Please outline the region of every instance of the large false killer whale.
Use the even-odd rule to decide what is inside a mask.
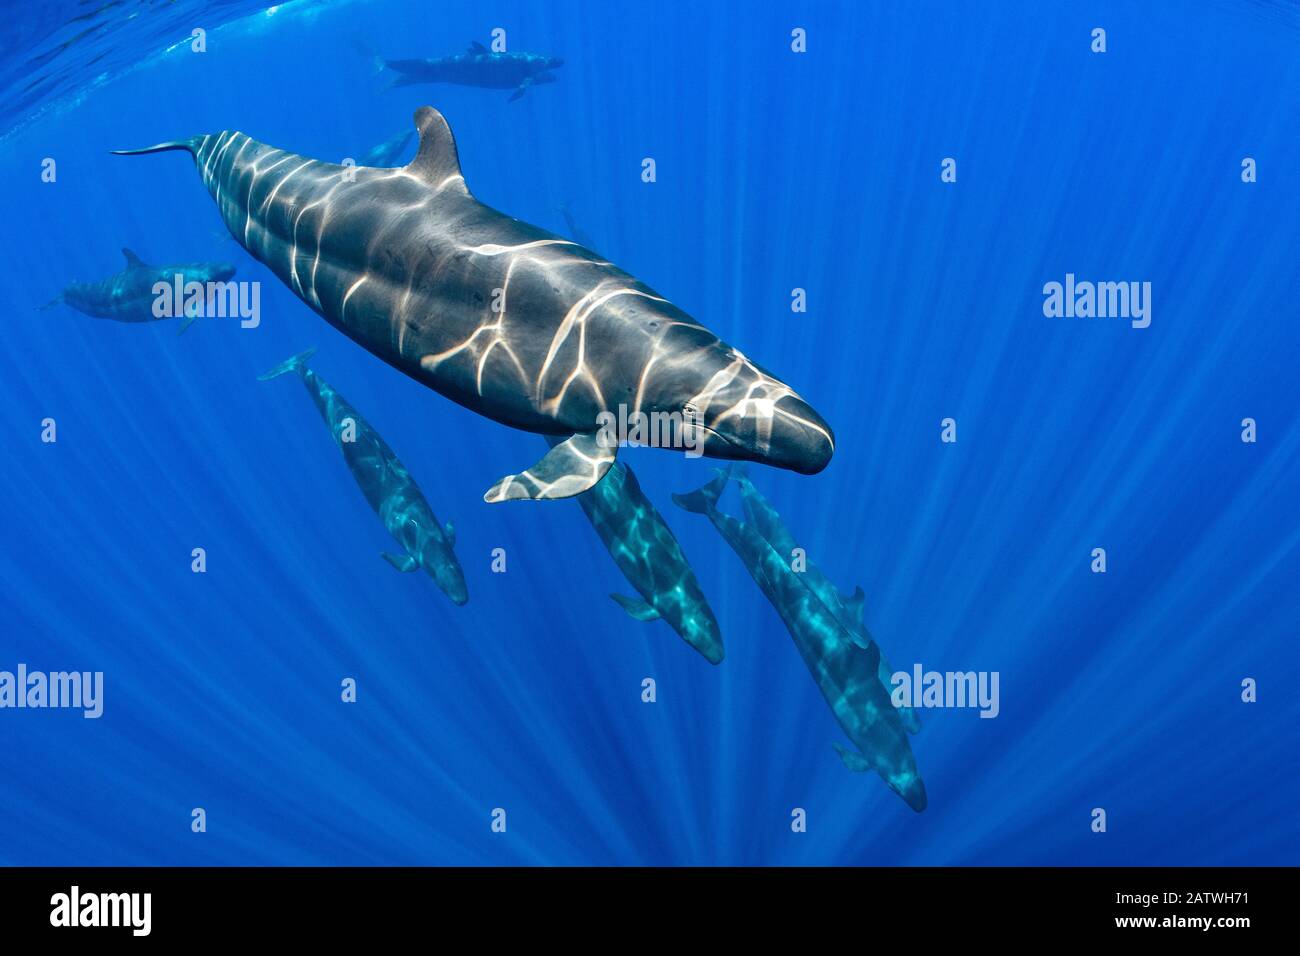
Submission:
[[[843,595],[812,560],[807,558],[805,553],[800,572],[805,583],[862,647],[867,648],[876,643],[864,622],[865,594],[859,586],[850,597]],[[777,553],[793,564],[796,545],[795,539],[776,510],[751,482],[744,465],[732,465],[731,476],[738,487],[746,519],[768,542]],[[920,731],[919,717],[911,706],[895,707],[904,727],[911,735]],[[878,677],[883,686],[892,694],[894,687],[892,678],[894,671],[881,651],[879,660]]]
[[[550,71],[563,66],[564,59],[529,53],[491,52],[479,42],[472,42],[465,53],[430,59],[381,60],[381,64],[399,75],[390,86],[399,87],[412,85],[444,83],[493,89],[513,89],[509,101],[516,101],[535,85],[552,82],[558,78]]]
[[[184,332],[205,310],[204,304],[224,294],[224,286],[236,273],[233,265],[216,262],[199,262],[158,265],[147,264],[129,248],[122,248],[126,264],[122,271],[99,281],[70,283],[59,295],[41,308],[48,309],[61,302],[87,315],[121,322],[138,323],[178,317],[182,320],[177,332]],[[202,289],[193,295],[185,293],[178,297],[171,293],[176,286],[194,288],[190,283],[197,283]],[[173,304],[171,308],[159,309],[160,300]],[[160,286],[165,295],[160,298]]]
[[[864,648],[791,566],[752,525],[719,511],[716,504],[730,477],[726,471],[695,492],[672,497],[684,509],[707,516],[742,561],[752,578],[780,615],[810,673],[843,730],[860,752],[855,753],[837,744],[833,745],[847,768],[856,772],[874,771],[917,813],[927,808],[927,796],[904,728],[888,691],[879,678],[879,650],[874,643]]]
[[[642,597],[638,599],[615,593],[609,596],[636,621],[664,620],[691,646],[711,663],[720,664],[725,652],[718,623],[677,540],[660,513],[645,496],[631,467],[616,461],[600,484],[575,498],[622,573]]]
[[[401,169],[346,167],[306,158],[229,131],[115,153],[140,154],[182,149],[190,153],[227,226],[238,241],[326,320],[384,361],[472,411],[517,429],[565,438],[521,474],[506,476],[486,492],[485,501],[568,497],[586,491],[604,476],[618,453],[603,424],[621,411],[690,420],[695,440],[689,445],[712,457],[749,460],[810,474],[823,470],[835,450],[831,428],[795,391],[638,280],[577,244],[478,203],[466,187],[452,133],[441,113],[426,105],[414,114],[420,140],[416,159]]]
[[[463,605],[469,600],[463,572],[454,552],[455,535],[452,524],[441,525],[412,477],[376,430],[340,394],[307,365],[316,350],[312,348],[294,356],[258,378],[263,382],[288,373],[297,373],[339,447],[356,484],[395,540],[402,546],[402,554],[381,553],[395,569],[408,573],[422,568],[455,604]]]

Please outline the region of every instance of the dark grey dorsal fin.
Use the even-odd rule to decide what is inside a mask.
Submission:
[[[456,189],[463,193],[468,193],[460,168],[456,144],[452,133],[443,115],[432,107],[423,106],[416,111],[414,119],[420,137],[417,155],[406,168],[407,173],[423,180],[435,188]]]
[[[130,249],[124,247],[121,251],[125,258],[129,268],[140,267],[145,267],[146,264]]]
[[[476,41],[472,41],[468,48],[468,52],[476,54],[483,54],[488,53],[488,51],[481,42]]]

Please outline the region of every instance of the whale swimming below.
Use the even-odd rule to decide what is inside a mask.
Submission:
[[[297,373],[330,431],[363,495],[402,549],[400,556],[385,552],[382,556],[398,571],[411,572],[422,568],[455,604],[464,605],[469,600],[463,571],[454,553],[455,534],[452,524],[441,525],[412,477],[380,435],[337,391],[307,366],[316,349],[309,349],[288,359],[258,379],[266,381],[288,373]]]
[[[200,262],[158,265],[147,264],[129,248],[122,248],[126,264],[122,271],[99,281],[70,283],[61,294],[41,308],[48,309],[61,302],[87,315],[127,323],[147,322],[176,317],[172,312],[179,312],[182,320],[177,333],[183,332],[204,312],[199,301],[209,301],[223,294],[224,285],[235,275],[234,265],[216,262]],[[192,282],[202,284],[203,293],[193,298],[181,297],[175,308],[160,315],[155,307],[159,300],[158,285],[165,287],[168,302],[179,275],[183,287]]]
[[[731,476],[730,469],[693,493],[672,496],[676,504],[689,511],[705,515],[741,559],[749,573],[781,617],[809,671],[841,727],[860,752],[833,745],[846,767],[855,772],[873,770],[917,813],[925,810],[928,800],[905,729],[888,690],[879,677],[880,653],[874,642],[864,648],[831,608],[827,607],[806,582],[803,573],[793,570],[787,557],[779,553],[751,522],[742,521],[718,510],[717,503]]]
[[[660,513],[644,494],[634,473],[626,464],[616,462],[598,485],[575,498],[618,567],[643,599],[638,599],[615,593],[609,596],[634,620],[645,621],[663,620],[708,661],[717,665],[725,656],[719,625],[677,540]]]
[[[805,584],[847,630],[859,645],[868,649],[877,644],[863,621],[865,596],[860,586],[851,596],[845,597],[815,564],[805,556],[804,566],[800,573]],[[731,478],[737,484],[748,524],[755,528],[777,553],[790,561],[798,544],[776,510],[751,482],[743,465],[732,465]],[[911,706],[895,707],[903,727],[912,735],[920,731],[919,717]],[[881,683],[892,695],[894,670],[880,651],[878,674]]]
[[[381,60],[382,65],[398,74],[391,87],[441,83],[496,89],[512,89],[511,102],[520,98],[534,85],[553,82],[558,78],[550,71],[563,66],[564,59],[529,53],[491,52],[480,43],[474,42],[461,54],[429,59]]]
[[[401,169],[351,167],[321,162],[257,142],[242,132],[229,131],[117,152],[124,155],[188,150],[227,227],[241,244],[332,325],[390,365],[463,406],[509,427],[564,439],[530,468],[500,480],[483,495],[487,502],[568,497],[590,489],[604,476],[618,453],[603,424],[621,411],[689,419],[694,439],[689,445],[710,457],[749,460],[808,474],[821,472],[835,452],[829,425],[794,390],[632,276],[581,246],[477,202],[466,186],[452,133],[441,113],[426,105],[414,114],[420,138],[416,159]]]

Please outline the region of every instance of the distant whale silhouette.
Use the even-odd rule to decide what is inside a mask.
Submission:
[[[528,53],[491,52],[479,42],[473,42],[465,53],[430,59],[382,60],[383,65],[400,75],[392,83],[393,87],[441,83],[495,89],[513,89],[509,101],[518,100],[532,86],[556,81],[556,76],[549,71],[563,66],[564,59]]]
[[[463,572],[454,553],[455,534],[452,524],[441,525],[412,477],[375,429],[332,387],[306,365],[316,349],[310,349],[288,359],[258,379],[263,382],[290,372],[297,373],[343,454],[346,463],[358,486],[391,535],[402,545],[402,555],[382,554],[395,569],[406,572],[423,569],[456,605],[464,605],[469,600]]]
[[[837,744],[833,745],[846,766],[857,773],[873,769],[914,811],[921,812],[927,807],[927,796],[906,733],[888,691],[879,678],[879,650],[873,643],[864,648],[807,584],[802,573],[793,570],[787,557],[778,553],[750,522],[743,522],[718,510],[717,502],[728,481],[729,473],[724,473],[693,493],[672,496],[683,509],[707,516],[735,552],[782,619],[808,669],[846,735],[861,752],[855,753]]]
[[[156,314],[155,305],[160,299],[155,287],[162,282],[169,294],[179,274],[183,283],[196,282],[204,285],[203,302],[211,302],[211,295],[221,295],[220,289],[212,290],[207,283],[225,284],[235,275],[235,266],[223,263],[199,262],[159,265],[147,265],[130,249],[122,248],[127,265],[122,271],[99,281],[70,283],[61,294],[40,308],[49,309],[60,302],[87,315],[127,323],[149,322],[178,317],[174,314]],[[178,332],[184,332],[204,311],[196,298],[186,309],[178,305],[176,309],[182,319]]]
[[[750,460],[810,474],[823,470],[835,451],[831,428],[795,391],[642,283],[585,248],[484,206],[466,188],[452,134],[440,112],[425,106],[415,114],[421,140],[416,158],[402,170],[357,168],[325,163],[262,144],[239,132],[229,131],[118,153],[189,151],[230,232],[316,312],[382,360],[466,407],[509,427],[566,438],[526,472],[501,478],[483,497],[488,501],[569,497],[595,486],[618,454],[604,433],[606,419],[623,411],[692,419],[693,446],[709,457]]]

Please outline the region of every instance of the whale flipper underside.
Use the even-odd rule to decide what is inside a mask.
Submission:
[[[551,499],[572,497],[588,490],[600,482],[615,461],[618,446],[606,448],[599,434],[577,434],[556,445],[540,460],[530,468],[518,474],[504,477],[489,489],[483,500],[488,503],[524,499]]]
[[[853,772],[865,772],[875,769],[864,755],[849,750],[834,742],[833,746],[846,767]]]
[[[625,612],[635,620],[645,622],[659,619],[661,614],[645,601],[629,597],[616,593],[611,593],[610,597],[623,608]]]
[[[420,567],[418,560],[409,555],[397,555],[387,552],[382,552],[382,557],[397,570],[403,572],[412,572],[416,570]]]

